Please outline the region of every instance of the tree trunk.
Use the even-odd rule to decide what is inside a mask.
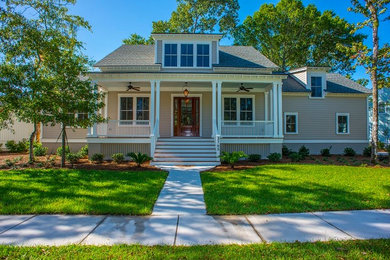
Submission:
[[[34,139],[36,134],[37,129],[37,125],[36,122],[34,122],[33,127],[33,131],[30,136],[29,141],[29,162],[34,162],[34,154],[33,150],[34,146],[33,147],[34,143]]]
[[[377,158],[378,131],[378,95],[377,74],[378,52],[379,44],[378,31],[379,23],[377,11],[376,7],[370,2],[369,3],[368,7],[371,13],[372,27],[373,53],[372,54],[372,63],[371,74],[373,102],[372,119],[371,144],[371,162],[376,164]]]
[[[61,163],[61,168],[65,167],[66,151],[66,126],[63,122],[62,124],[62,146]]]

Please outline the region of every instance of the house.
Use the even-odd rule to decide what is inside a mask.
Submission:
[[[248,154],[260,154],[264,158],[271,153],[280,152],[283,144],[295,150],[304,145],[317,155],[321,149],[332,146],[332,153],[342,153],[345,147],[353,147],[359,154],[368,144],[368,98],[370,91],[355,82],[337,74],[328,73],[329,68],[308,67],[295,69],[286,73],[278,72],[279,67],[251,46],[223,46],[219,44],[222,34],[153,34],[155,45],[130,46],[124,44],[94,65],[101,71],[88,73],[91,78],[105,94],[105,107],[100,112],[108,121],[88,129],[76,129],[68,134],[69,143],[76,148],[88,142],[90,154],[103,153],[107,159],[114,153],[143,152],[154,157],[153,164],[179,164],[183,165],[206,164],[214,165],[219,163],[219,156],[221,152],[243,151]],[[45,127],[43,131],[43,143],[53,148],[59,144],[54,142],[58,136],[59,128]]]
[[[16,118],[13,118],[13,124],[9,127],[11,128],[5,128],[0,130],[0,150],[6,150],[6,149],[5,145],[7,141],[14,140],[12,141],[19,142],[25,140],[29,140],[30,136],[33,131],[33,124],[18,121]],[[40,135],[38,130],[37,136],[37,140],[39,140]]]
[[[378,137],[379,141],[384,142],[382,143],[389,144],[390,142],[390,94],[390,89],[380,89],[378,95],[379,93],[378,112],[378,119],[379,123],[378,128]]]

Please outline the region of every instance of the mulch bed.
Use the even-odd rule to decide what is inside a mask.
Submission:
[[[278,164],[288,164],[286,163],[295,164],[312,164],[325,165],[356,166],[379,167],[390,167],[390,164],[386,161],[381,161],[376,165],[370,164],[370,159],[371,158],[359,155],[352,157],[340,155],[333,155],[329,157],[324,157],[320,155],[310,155],[304,160],[297,162],[292,162],[289,158],[285,156],[280,162],[272,162],[272,163],[268,160],[261,160],[257,162],[250,162],[246,160],[240,161],[234,166],[234,170],[240,170],[251,169],[261,165]],[[231,169],[230,165],[224,164],[216,167],[211,171],[221,172],[226,171],[230,171]]]
[[[101,163],[94,163],[86,159],[81,159],[78,163],[73,165],[73,167],[68,163],[66,163],[66,168],[73,169],[101,170],[107,170],[130,171],[161,171],[161,169],[157,168],[146,163],[139,167],[133,162],[126,161],[125,163],[117,164],[111,161],[105,161]],[[57,156],[54,165],[48,165],[47,160],[48,156],[35,157],[36,162],[33,164],[28,164],[29,159],[29,155],[26,153],[16,153],[0,152],[0,165],[3,170],[11,169],[13,167],[8,167],[6,164],[6,160],[14,160],[18,158],[22,159],[16,163],[14,168],[22,169],[25,168],[60,168],[61,157]],[[56,155],[50,155],[52,157]]]

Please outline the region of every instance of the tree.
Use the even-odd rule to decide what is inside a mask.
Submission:
[[[345,54],[344,46],[350,47],[353,43],[360,42],[365,38],[362,34],[349,34],[354,29],[354,25],[348,23],[343,19],[336,15],[331,11],[324,11],[322,14],[315,6],[311,4],[305,7],[301,0],[282,0],[277,4],[264,4],[252,16],[248,16],[243,23],[237,29],[234,34],[234,43],[237,45],[249,45],[254,47],[280,66],[281,70],[285,71],[295,67],[306,66],[330,66],[332,70],[340,72],[344,74],[349,74],[354,71],[353,60]]]
[[[171,15],[170,19],[167,21],[161,21],[153,22],[153,33],[213,33],[218,27],[219,31],[225,35],[231,34],[234,30],[238,22],[238,15],[239,5],[238,0],[216,0],[212,1],[206,0],[177,0],[178,5],[176,10]]]
[[[354,44],[350,50],[353,58],[357,59],[357,64],[364,66],[371,79],[372,85],[372,104],[373,102],[372,117],[371,144],[371,159],[372,163],[376,163],[377,157],[378,131],[378,88],[390,87],[389,81],[390,71],[390,47],[387,43],[380,49],[378,30],[381,21],[389,20],[388,8],[390,0],[351,0],[352,6],[349,10],[355,13],[361,14],[365,17],[364,21],[357,24],[357,30],[366,27],[371,28],[372,34],[372,49],[362,43],[358,44]]]
[[[142,36],[135,33],[133,34],[131,34],[130,37],[123,40],[123,43],[129,45],[149,45],[154,44],[154,39],[151,37],[150,36],[147,40],[143,37]]]

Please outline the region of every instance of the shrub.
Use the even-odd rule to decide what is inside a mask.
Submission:
[[[66,161],[68,161],[72,166],[72,168],[74,164],[78,162],[81,158],[80,154],[78,153],[67,153],[66,156]]]
[[[310,150],[303,145],[303,146],[300,147],[298,152],[302,159],[305,159],[308,155],[309,157],[310,151]]]
[[[290,158],[292,162],[298,162],[303,159],[302,155],[300,155],[300,154],[296,152],[293,152],[289,154],[289,158]]]
[[[272,153],[270,154],[266,157],[270,160],[268,161],[274,162],[278,162],[280,161],[282,157],[280,153]]]
[[[371,157],[371,148],[372,150],[371,146],[367,146],[369,147],[365,147],[363,151],[363,155],[367,157]]]
[[[320,151],[320,154],[325,157],[329,157],[331,155],[330,153],[332,146],[328,147],[330,148],[325,148]]]
[[[287,146],[283,145],[282,150],[282,155],[284,156],[288,156],[292,151],[290,149],[289,150]]]
[[[100,163],[103,162],[104,156],[102,153],[96,153],[91,156],[91,160],[96,163]]]
[[[344,155],[347,156],[355,156],[356,154],[355,150],[352,148],[348,147],[344,149]]]
[[[87,156],[88,156],[88,145],[83,146],[80,150],[79,153],[81,156],[83,158]]]
[[[234,168],[235,164],[242,158],[246,158],[248,156],[242,151],[236,151],[231,153],[223,152],[222,151],[222,155],[220,157],[223,162],[227,163],[232,167],[230,168]]]
[[[385,148],[385,144],[383,142],[379,141],[378,140],[377,149],[380,150],[384,150]]]
[[[112,155],[112,158],[115,163],[119,164],[123,162],[124,161],[124,157],[123,153],[116,153]]]
[[[138,153],[131,152],[131,153],[126,154],[133,159],[132,160],[136,163],[138,167],[141,167],[142,164],[149,161],[153,159],[153,158],[146,154]]]
[[[56,158],[57,160],[56,155],[53,156],[47,156],[45,163],[45,166],[46,168],[53,167],[55,166]]]
[[[56,153],[58,156],[62,156],[62,146],[61,146],[57,148]],[[70,153],[70,149],[69,146],[65,146],[65,154],[66,154]]]
[[[251,154],[248,156],[248,160],[251,162],[257,162],[261,160],[261,155],[259,154]]]
[[[47,154],[48,148],[46,147],[42,147],[44,146],[40,143],[34,143],[34,147],[33,150],[34,156],[44,156]]]
[[[19,153],[28,151],[28,143],[24,138],[21,142],[20,140],[17,144],[14,140],[11,140],[7,141],[5,145],[9,152],[14,153]]]
[[[21,161],[22,161],[23,157],[19,156],[21,157],[17,157],[11,160],[10,159],[6,159],[5,162],[7,166],[11,168],[15,168],[16,164]]]
[[[0,143],[0,153],[2,150],[3,143]]]

